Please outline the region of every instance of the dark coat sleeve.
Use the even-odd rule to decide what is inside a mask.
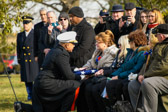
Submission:
[[[37,24],[34,26],[34,56],[37,57],[38,55],[38,46],[41,32],[40,34],[40,32],[43,26],[44,26],[43,23],[44,22],[41,22]]]
[[[46,44],[45,43],[47,40],[47,30],[45,26],[40,32],[39,46],[39,51],[42,53],[44,53],[44,49],[46,48]]]
[[[57,64],[60,64],[58,66],[60,70],[61,71],[63,76],[68,80],[80,80],[80,76],[75,75],[72,71],[70,65],[69,61],[69,57],[66,56],[68,55],[61,54],[55,58],[57,58]]]
[[[77,59],[77,58],[82,56],[83,54],[87,53],[90,48],[92,45],[94,41],[94,37],[95,35],[94,31],[92,27],[88,27],[88,29],[86,29],[83,31],[83,35],[80,41],[82,43],[78,43],[78,45],[71,54],[71,58],[73,59]]]
[[[100,32],[104,32],[106,29],[106,24],[100,24],[100,22],[95,26],[94,30],[96,35],[100,33]]]

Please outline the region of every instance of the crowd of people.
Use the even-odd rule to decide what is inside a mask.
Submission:
[[[135,3],[126,3],[124,9],[119,4],[112,6],[112,17],[106,9],[101,10],[99,14],[99,21],[94,28],[90,25],[84,17],[83,9],[77,6],[71,8],[68,12],[61,12],[57,22],[57,17],[54,11],[48,11],[43,8],[39,11],[42,21],[34,26],[32,25],[33,18],[29,16],[22,16],[23,21],[24,31],[18,34],[17,39],[17,51],[18,61],[21,66],[21,81],[25,81],[26,88],[28,95],[27,99],[32,101],[32,105],[16,102],[15,107],[16,112],[24,111],[29,112],[65,112],[74,110],[77,106],[77,112],[113,112],[116,101],[129,101],[133,111],[138,112],[164,112],[168,111],[168,106],[166,100],[168,101],[168,51],[168,27],[161,12],[156,8],[149,10],[144,8],[140,9],[136,8]],[[78,73],[76,71],[80,72],[80,75],[75,73]]]

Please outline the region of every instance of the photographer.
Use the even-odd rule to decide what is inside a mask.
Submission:
[[[118,28],[119,24],[119,21],[122,16],[123,16],[124,12],[124,11],[121,5],[114,5],[112,8],[111,13],[112,11],[112,16],[109,16],[105,18],[102,19],[105,21],[106,21],[106,28],[112,31],[114,35],[115,39],[115,42],[118,47],[118,40],[120,36],[119,27]]]
[[[122,19],[120,19],[119,24],[120,35],[124,35],[128,34],[133,31],[137,29],[137,24],[139,20],[139,11],[136,10],[136,5],[135,7],[134,3],[126,3],[125,6],[125,16],[122,17]]]
[[[99,14],[99,21],[95,27],[94,30],[96,35],[100,33],[100,32],[104,32],[107,28],[106,27],[106,23],[107,22],[103,21],[103,17],[104,18],[109,16],[109,12],[105,9],[103,10],[101,10]]]

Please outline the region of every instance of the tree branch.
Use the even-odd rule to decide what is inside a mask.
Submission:
[[[104,9],[106,8],[97,0],[95,0],[100,6],[103,10]]]

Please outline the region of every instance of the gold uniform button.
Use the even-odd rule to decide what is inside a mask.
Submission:
[[[24,56],[26,56],[26,53],[24,53]]]
[[[25,47],[22,48],[25,49]]]
[[[31,53],[28,53],[29,56]]]
[[[28,61],[31,62],[31,60]]]
[[[27,62],[27,60],[24,61]]]
[[[29,46],[26,48],[29,49]]]
[[[40,69],[41,70],[43,70],[42,66]]]

